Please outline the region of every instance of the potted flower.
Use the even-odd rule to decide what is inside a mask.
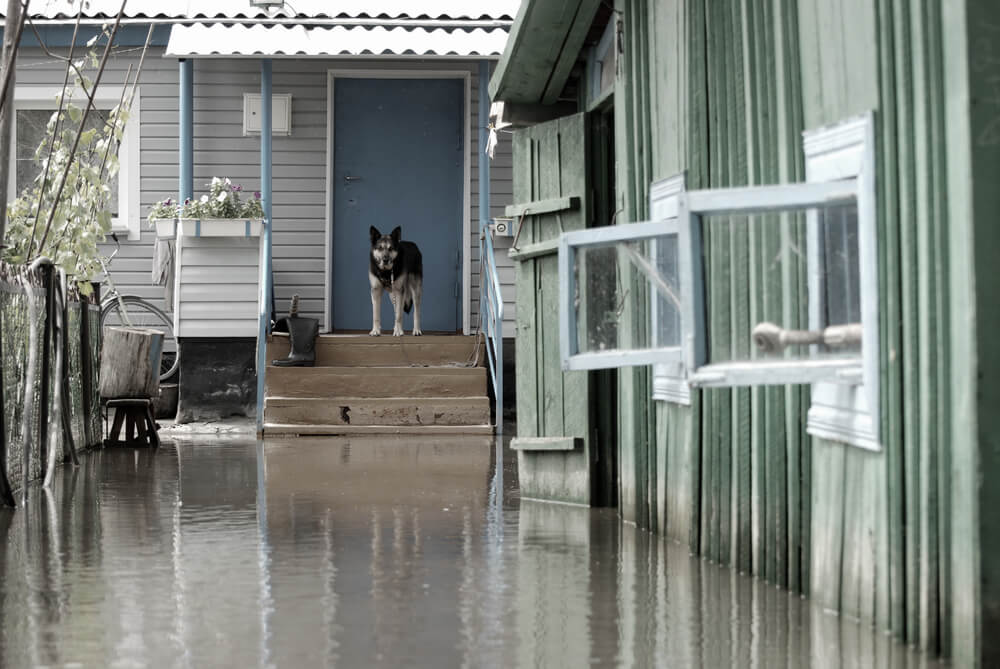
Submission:
[[[259,236],[264,214],[259,192],[254,192],[253,197],[241,201],[242,186],[235,184],[228,178],[213,177],[208,192],[197,199],[188,198],[183,203],[167,198],[154,204],[147,219],[155,229],[158,237],[173,238],[177,235],[201,236]]]

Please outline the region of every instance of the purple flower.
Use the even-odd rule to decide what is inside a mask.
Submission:
[[[238,192],[242,192],[243,189],[241,185],[234,185],[233,187],[232,185],[232,190]]]
[[[185,205],[190,204],[191,200],[190,198],[186,198],[184,202]]]
[[[165,206],[171,206],[172,202],[172,198],[168,198],[165,203]]]
[[[254,198],[256,199],[260,199],[261,197],[261,195],[259,191],[255,191],[254,194]]]

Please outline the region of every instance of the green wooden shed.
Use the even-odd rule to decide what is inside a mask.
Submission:
[[[517,392],[519,473],[524,497],[618,507],[622,519],[686,544],[696,553],[815,599],[819,604],[965,666],[1000,666],[1000,641],[986,632],[1000,622],[1000,564],[989,543],[999,535],[1000,450],[1000,357],[989,352],[1000,324],[1000,284],[990,266],[1000,254],[1000,187],[1000,4],[990,0],[617,0],[524,1],[489,89],[514,133],[514,203],[506,212],[521,224],[511,257],[517,261]],[[607,276],[621,350],[645,340],[638,358],[602,350],[608,365],[572,363],[596,321],[579,305],[601,286],[599,275],[581,278],[584,243],[608,233],[579,233],[651,220],[660,239],[675,235],[680,291],[676,350],[659,336],[667,313],[642,261],[626,262]],[[783,355],[764,360],[758,327],[772,324]],[[633,242],[618,242],[619,257],[635,256]],[[794,344],[798,332],[814,338],[809,346]]]

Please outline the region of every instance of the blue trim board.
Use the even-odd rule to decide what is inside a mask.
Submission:
[[[179,154],[178,158],[179,170],[178,201],[182,203],[193,195],[193,60],[180,59],[179,64]]]
[[[265,388],[267,335],[270,327],[270,318],[274,311],[271,249],[272,157],[272,61],[268,59],[261,59],[261,160],[261,192],[265,217],[260,243],[264,245],[263,265],[261,269],[260,306],[257,351],[257,392],[256,411],[257,431],[259,435],[263,433],[263,416]]]
[[[479,150],[477,154],[477,161],[479,181],[479,202],[478,207],[480,232],[486,229],[490,216],[490,161],[486,153],[488,134],[487,128],[489,121],[490,100],[488,91],[489,73],[489,62],[482,59],[479,63],[478,83],[479,87],[479,107],[478,114],[479,136]]]
[[[68,48],[72,42],[74,25],[61,25],[55,26],[47,25],[35,26],[45,45],[50,48]],[[120,25],[115,37],[115,45],[119,47],[142,47],[146,42],[149,26],[138,24]],[[154,27],[150,46],[165,47],[168,43],[171,25],[158,25]],[[101,32],[99,26],[79,26],[75,46],[80,47],[86,45],[89,40]],[[21,47],[40,47],[39,41],[31,27],[26,25],[22,34]],[[115,20],[109,19],[109,27]]]

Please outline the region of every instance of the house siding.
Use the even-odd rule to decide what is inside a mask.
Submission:
[[[382,60],[273,60],[273,92],[292,94],[292,133],[272,138],[273,260],[276,305],[280,314],[293,294],[300,294],[300,312],[325,322],[327,155],[327,71],[332,70],[444,70],[469,73],[472,88],[468,104],[470,163],[471,276],[469,297],[472,331],[476,328],[479,296],[478,263],[478,66],[475,62]],[[147,54],[140,80],[140,210],[143,220],[140,240],[124,241],[111,269],[114,282],[123,293],[140,295],[162,307],[163,288],[151,284],[152,247],[156,234],[145,224],[145,216],[154,202],[178,194],[178,61],[164,56],[162,47]],[[228,176],[249,194],[260,188],[260,137],[242,135],[243,93],[260,91],[260,67],[257,59],[200,59],[194,61],[194,189],[199,196],[213,176]],[[64,74],[63,64],[36,49],[26,48],[19,53],[17,85],[60,85]],[[491,215],[502,215],[503,207],[511,202],[511,143],[501,142],[491,169]],[[514,300],[513,268],[500,241],[498,255],[506,307],[506,334],[513,336]],[[138,65],[138,51],[113,56],[106,69],[102,84],[122,85],[128,67]],[[361,277],[358,284],[367,291],[367,282]]]

